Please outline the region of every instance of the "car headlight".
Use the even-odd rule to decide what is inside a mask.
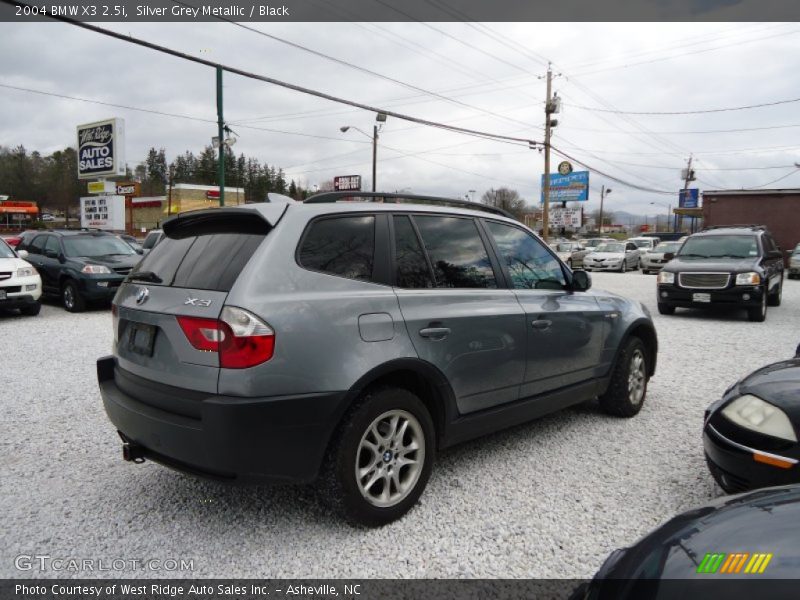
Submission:
[[[657,281],[660,284],[674,284],[675,276],[673,272],[662,271],[658,272]]]
[[[17,277],[29,277],[33,276],[37,274],[35,268],[31,267],[24,267],[17,270]]]
[[[108,267],[101,265],[87,265],[82,268],[81,272],[87,274],[108,274],[112,272]]]
[[[741,273],[737,274],[736,279],[736,285],[759,285],[761,282],[761,278],[759,274],[755,272],[749,272],[745,273]]]
[[[791,441],[797,442],[797,437],[788,416],[779,408],[755,396],[745,394],[729,403],[726,407],[722,409],[722,414],[731,421],[744,428],[764,434]]]

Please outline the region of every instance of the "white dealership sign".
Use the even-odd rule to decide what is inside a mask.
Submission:
[[[124,119],[113,118],[107,120],[77,126],[78,156],[78,179],[86,179],[109,176],[125,175],[124,144]]]
[[[580,228],[582,224],[581,219],[581,209],[569,208],[551,207],[549,213],[549,218],[550,226],[554,228],[559,228],[564,227],[565,229],[576,230]]]
[[[81,197],[80,204],[81,227],[108,230],[125,230],[125,196],[109,195],[103,196]]]

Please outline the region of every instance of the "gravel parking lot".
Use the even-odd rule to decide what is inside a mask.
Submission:
[[[705,467],[700,436],[704,408],[738,378],[763,364],[790,357],[800,340],[800,281],[785,280],[783,306],[769,309],[766,323],[749,323],[743,312],[707,313],[679,310],[674,317],[659,316],[655,304],[655,275],[593,273],[594,287],[641,299],[654,315],[660,340],[659,366],[642,412],[632,420],[609,418],[591,403],[442,452],[421,503],[401,521],[378,530],[352,529],[330,513],[309,489],[289,487],[237,488],[195,479],[152,463],[133,465],[121,460],[120,441],[106,418],[95,382],[95,359],[111,349],[110,312],[102,309],[73,315],[50,303],[37,318],[0,317],[0,385],[4,415],[0,425],[0,476],[4,484],[0,500],[0,577],[58,576],[331,577],[464,577],[575,578],[591,576],[612,549],[627,545],[674,514],[721,494]],[[102,559],[194,559],[192,572],[136,571],[89,573],[18,571],[13,563],[19,554],[45,554],[54,557]]]

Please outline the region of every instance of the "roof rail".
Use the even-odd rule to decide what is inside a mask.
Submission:
[[[333,203],[348,198],[362,198],[369,199],[364,201],[380,203],[395,203],[426,204],[458,207],[495,214],[514,219],[513,215],[503,209],[465,200],[397,193],[369,192],[340,191],[322,192],[305,199],[303,203]]]
[[[767,230],[767,227],[765,225],[753,224],[732,224],[728,225],[723,225],[709,226],[705,227],[700,231],[706,231],[719,229],[734,228],[746,229],[761,230]]]

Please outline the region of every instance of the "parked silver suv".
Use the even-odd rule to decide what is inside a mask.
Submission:
[[[537,236],[501,210],[457,200],[346,192],[319,194],[302,203],[272,196],[269,203],[188,212],[164,222],[164,236],[121,286],[113,302],[114,355],[98,360],[98,377],[106,412],[123,439],[123,457],[138,463],[147,458],[189,472],[225,480],[310,482],[320,475],[328,497],[354,522],[375,526],[397,519],[413,506],[425,488],[437,450],[597,397],[604,411],[627,418],[639,412],[656,363],[657,339],[651,318],[641,303],[603,292],[589,291],[589,275],[569,270]]]

